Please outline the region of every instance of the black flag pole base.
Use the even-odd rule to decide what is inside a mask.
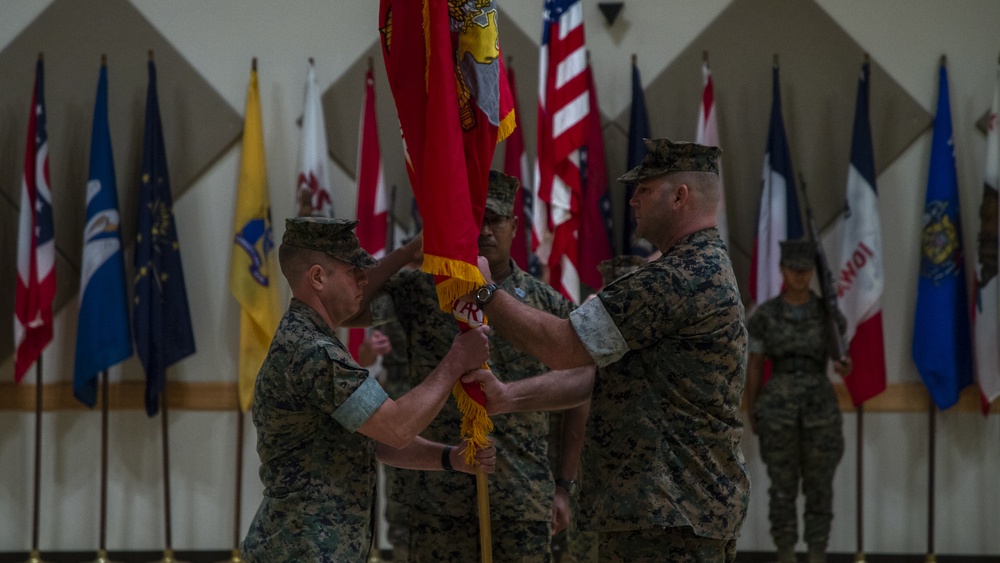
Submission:
[[[99,550],[97,554],[97,559],[95,559],[93,563],[117,563],[110,559],[106,550]]]
[[[35,549],[30,552],[29,557],[24,563],[46,563],[41,557],[39,550]]]
[[[218,563],[242,563],[241,554],[240,550],[237,548],[232,550],[230,559],[228,559],[217,562]]]
[[[163,558],[154,563],[185,563],[174,558],[174,554],[173,550],[168,548],[164,550]]]
[[[865,563],[865,555],[863,552],[859,552],[855,554],[854,561],[856,563]]]

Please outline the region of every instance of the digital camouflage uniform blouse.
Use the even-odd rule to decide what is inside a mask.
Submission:
[[[496,470],[489,482],[491,516],[496,519],[548,522],[552,518],[553,477],[548,458],[549,430],[549,413],[535,412],[493,416],[496,429],[490,436],[498,450]],[[371,305],[373,325],[397,319],[409,335],[411,385],[419,384],[437,365],[450,348],[459,328],[453,316],[440,310],[432,276],[416,270],[402,270],[388,281]],[[431,514],[475,518],[477,513],[475,476],[466,474],[420,471],[407,497],[412,506]],[[515,267],[511,275],[498,286],[524,303],[565,318],[573,305],[550,287]],[[499,379],[509,381],[537,375],[549,371],[541,362],[514,349],[512,345],[494,334],[490,335],[490,365]],[[454,444],[460,437],[461,414],[453,400],[449,400],[438,416],[421,435],[431,440]]]
[[[746,372],[747,335],[744,323],[744,312],[731,264],[716,227],[685,236],[657,260],[615,281],[569,316],[573,326],[598,366],[583,458],[585,481],[580,495],[581,528],[592,531],[617,531],[690,526],[697,535],[725,540],[736,538],[746,514],[750,485],[739,443],[743,426],[738,414]]]
[[[248,562],[307,561],[324,562],[365,561],[371,542],[371,518],[375,492],[375,461],[374,440],[355,432],[388,397],[367,371],[359,367],[322,317],[308,305],[294,298],[279,326],[256,382],[252,417],[257,431],[257,449],[261,462],[259,473],[264,488],[263,498],[241,547],[243,559]]]

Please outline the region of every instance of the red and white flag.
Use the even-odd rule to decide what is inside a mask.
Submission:
[[[516,127],[505,142],[504,173],[518,179],[520,186],[515,196],[514,207],[514,215],[518,220],[518,227],[513,239],[511,249],[511,257],[518,266],[527,271],[530,267],[528,253],[530,226],[526,221],[526,210],[533,209],[530,192],[526,193],[530,188],[530,175],[528,158],[523,139],[520,115],[520,106],[518,101],[514,70],[508,66],[507,71],[508,81],[513,98]]]
[[[317,80],[313,61],[310,57],[307,75],[301,133],[301,137],[296,195],[296,216],[311,216],[332,217],[334,212],[327,162],[327,147],[325,122],[320,97],[320,90]]]
[[[36,62],[36,75],[29,119],[20,203],[14,326],[15,350],[15,381],[20,382],[28,370],[41,356],[42,352],[53,336],[53,320],[52,307],[56,292],[54,226],[49,174],[46,117],[44,99],[44,80],[43,61]]]
[[[997,250],[1000,243],[998,219],[998,191],[1000,187],[1000,132],[998,128],[998,112],[1000,108],[1000,67],[988,121],[987,150],[985,161],[983,197],[980,215],[981,221],[976,269],[976,296],[974,314],[976,373],[984,401],[984,411],[988,412],[989,403],[1000,396],[1000,307],[1000,284],[997,279]]]
[[[708,61],[707,54],[702,66],[703,89],[698,121],[696,137],[696,143],[709,146],[720,146],[714,94],[714,87]],[[724,191],[721,195],[717,215],[718,230],[728,249],[728,227]],[[721,165],[719,173],[721,179],[722,173]]]
[[[548,221],[552,228],[551,250],[548,256],[549,283],[574,302],[579,302],[580,286],[578,271],[578,252],[579,209],[582,191],[582,181],[580,169],[580,150],[587,140],[590,110],[582,0],[545,0],[543,34],[540,49],[537,182],[534,224],[536,253],[545,260],[545,230],[539,212],[545,202],[549,209]]]
[[[855,367],[845,381],[855,406],[859,406],[867,400],[884,391],[886,386],[886,374],[881,307],[884,280],[878,198],[876,185],[873,147],[869,115],[869,88],[870,66],[865,62],[859,80],[846,196],[847,202],[842,227],[843,236],[839,263],[831,264],[837,290],[838,304],[847,321],[845,340],[850,342],[849,354]]]
[[[357,202],[356,217],[358,224],[356,230],[361,246],[377,259],[381,259],[385,255],[386,249],[388,226],[387,197],[381,160],[377,126],[373,71],[370,67],[366,73],[365,94],[359,129],[357,177]],[[365,329],[350,329],[348,349],[357,359],[357,352],[364,338]]]

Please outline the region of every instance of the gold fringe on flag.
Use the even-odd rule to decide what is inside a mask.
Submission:
[[[459,409],[463,416],[461,430],[462,436],[468,440],[467,447],[462,453],[467,464],[474,465],[476,452],[487,447],[489,443],[486,436],[493,431],[494,426],[487,414],[485,407],[470,397],[463,387],[462,383],[458,381],[452,390]],[[483,367],[488,370],[488,365]]]
[[[435,275],[444,276],[450,278],[436,285],[439,301],[439,306],[443,311],[451,312],[453,302],[457,299],[474,291],[487,283],[476,265],[449,258],[425,254],[423,260],[422,271]]]
[[[498,143],[504,140],[513,132],[516,127],[515,111],[512,109],[500,122],[498,130],[497,143]]]

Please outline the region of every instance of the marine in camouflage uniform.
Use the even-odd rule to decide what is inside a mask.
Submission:
[[[600,532],[600,561],[735,561],[735,543],[745,516],[749,497],[749,480],[739,443],[743,432],[739,410],[746,368],[746,334],[744,312],[731,264],[714,221],[722,185],[718,177],[719,148],[659,139],[645,142],[649,151],[642,163],[619,180],[639,183],[631,204],[636,208],[637,233],[663,249],[663,256],[620,278],[570,315],[569,325],[541,314],[532,314],[501,292],[484,308],[497,331],[556,368],[568,368],[591,360],[599,366],[592,384],[591,408],[583,459],[584,484],[580,497],[582,529]],[[589,390],[586,381],[548,376],[506,385],[488,379],[488,374],[476,374],[485,387],[488,408],[493,403],[501,413],[516,404],[535,406]]]
[[[815,243],[802,240],[781,242],[781,264],[786,280],[784,293],[760,305],[748,322],[751,375],[748,381],[747,399],[760,441],[760,449],[771,483],[769,490],[769,515],[772,536],[781,563],[794,561],[794,547],[798,540],[796,501],[800,488],[805,496],[804,539],[808,545],[810,563],[824,562],[833,514],[833,479],[836,468],[843,455],[842,417],[835,392],[826,372],[828,317],[823,302],[807,288],[815,263]],[[758,377],[764,358],[772,360],[772,375],[758,394]],[[798,283],[802,285],[800,302],[790,303],[788,296]],[[838,310],[836,320],[842,334],[846,323]],[[801,275],[803,282],[790,281],[788,275]]]
[[[550,414],[542,412],[493,417],[495,431],[489,436],[499,452],[497,471],[489,481],[489,494],[493,559],[497,562],[547,562],[551,560],[550,549],[554,488],[554,471],[549,462]],[[476,480],[471,476],[446,473],[417,472],[405,495],[410,511],[410,562],[461,562],[479,559],[479,550]],[[383,285],[379,294],[371,303],[371,323],[375,325],[394,320],[400,323],[409,337],[409,368],[411,385],[424,378],[459,329],[455,317],[440,310],[432,275],[413,270],[402,270]],[[510,261],[510,274],[498,285],[526,305],[566,318],[573,305],[549,286],[527,274]],[[541,362],[517,350],[504,339],[491,335],[489,365],[501,380],[515,380],[549,371]],[[518,182],[513,178],[491,170],[485,225],[496,221],[495,229],[508,227]],[[432,440],[453,440],[460,432],[462,415],[452,400],[422,435]],[[480,236],[481,253],[485,243]]]
[[[336,315],[349,309],[344,298],[335,294],[359,289],[365,276],[357,271],[377,263],[358,244],[353,221],[307,217],[288,220],[280,252],[283,271],[293,289],[293,300],[279,325],[255,384],[253,419],[257,432],[260,475],[265,494],[240,548],[244,562],[304,561],[323,562],[365,561],[370,545],[375,493],[376,441],[358,432],[389,398],[380,385],[355,363],[335,332]],[[286,256],[293,255],[312,259],[317,251],[344,264],[330,266],[321,295],[302,290],[305,273],[290,265],[286,271]],[[356,286],[346,287],[345,277],[336,277],[346,264]],[[455,364],[452,370],[456,378],[465,366]],[[325,271],[335,260],[316,263]],[[404,414],[423,414],[413,408]],[[441,397],[448,389],[439,385]]]
[[[386,465],[386,506],[385,517],[388,524],[388,538],[393,547],[393,561],[405,563],[408,559],[409,525],[410,516],[405,496],[411,488],[416,472],[400,469]],[[412,388],[408,379],[408,348],[406,334],[399,322],[390,322],[378,327],[388,337],[393,349],[383,357],[382,365],[386,375],[384,387],[390,398],[397,399],[402,396]]]

